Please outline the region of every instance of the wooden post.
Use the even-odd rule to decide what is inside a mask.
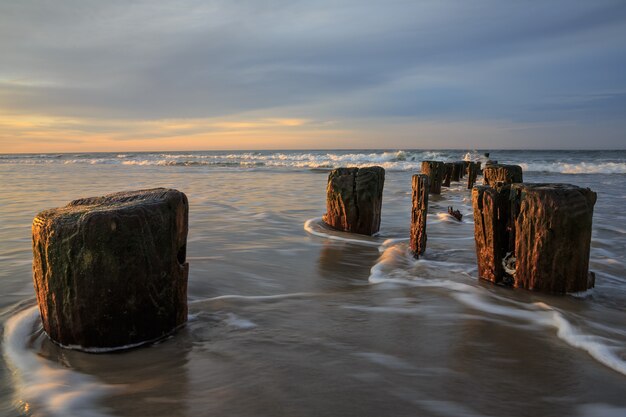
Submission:
[[[452,175],[453,167],[453,163],[445,163],[444,166],[444,177],[443,181],[442,186],[449,187],[450,187],[450,184]]]
[[[506,193],[487,186],[475,186],[472,190],[472,201],[474,216],[474,224],[475,244],[479,277],[494,283],[501,283],[505,277],[502,262],[507,250],[509,240],[506,226],[508,219],[508,203],[506,199]]]
[[[479,164],[478,164],[474,162],[470,162],[468,168],[468,184],[467,188],[471,190],[475,184],[479,168]]]
[[[158,188],[76,200],[65,207],[43,211],[35,217],[32,228],[33,242],[33,279],[44,329],[50,338],[61,345],[86,350],[126,348],[149,342],[165,336],[187,321],[187,281],[189,265],[186,261],[186,243],[188,227],[188,203],[185,194],[175,190]]]
[[[427,237],[426,230],[428,204],[429,186],[429,176],[424,174],[417,174],[412,176],[412,208],[411,217],[410,240],[410,247],[412,252],[416,258],[423,254],[426,248]]]
[[[441,194],[441,189],[442,183],[445,171],[444,170],[444,163],[439,161],[423,161],[421,167],[421,173],[429,176],[430,192],[432,194]]]
[[[489,185],[494,186],[500,183],[504,184],[519,183],[523,182],[522,168],[518,165],[488,164],[483,170],[483,181],[484,185]]]
[[[451,180],[454,181],[459,181],[462,177],[463,163],[462,161],[458,161],[453,163],[453,168]]]
[[[594,285],[589,273],[589,261],[593,210],[597,197],[596,193],[589,189],[567,184],[512,184],[511,195],[515,197],[519,210],[515,215],[515,286],[532,290],[538,290],[556,293],[576,292],[586,290]]]
[[[329,175],[327,189],[327,211],[322,220],[335,229],[348,232],[371,235],[379,231],[381,218],[382,199],[385,171],[382,167],[375,166],[362,168],[339,168],[332,171]]]
[[[475,226],[475,237],[479,276],[496,283],[512,283],[515,287],[556,293],[583,291],[594,286],[594,275],[588,271],[593,209],[597,195],[590,190],[567,184],[510,184],[497,188],[478,186],[472,190]]]

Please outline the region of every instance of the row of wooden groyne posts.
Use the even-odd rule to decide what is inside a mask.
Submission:
[[[188,228],[188,200],[184,193],[177,190],[158,188],[76,200],[64,207],[43,211],[33,220],[33,279],[43,327],[50,339],[61,346],[93,352],[101,352],[130,348],[163,338],[187,321],[187,282],[189,266],[185,259]],[[453,181],[459,181],[467,175],[467,188],[471,189],[474,214],[474,231],[479,277],[497,284],[556,293],[579,292],[594,287],[595,275],[588,271],[593,209],[597,194],[589,189],[567,184],[538,184],[522,183],[522,167],[488,162],[482,169],[480,163],[467,161],[448,163],[437,161],[423,161],[421,173],[412,176],[412,200],[410,238],[410,249],[416,258],[425,253],[427,240],[426,230],[429,194],[438,194]],[[336,230],[371,235],[379,231],[385,170],[375,166],[362,168],[340,168],[330,171],[327,188],[327,211],[322,220]],[[475,185],[477,176],[483,174],[483,185]]]

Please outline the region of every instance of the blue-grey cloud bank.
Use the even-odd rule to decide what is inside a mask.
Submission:
[[[466,143],[473,147],[625,148],[626,140],[626,1],[472,1],[450,0],[426,1],[284,1],[280,0],[254,1],[43,1],[23,0],[0,2],[0,108],[5,114],[92,121],[88,133],[118,131],[133,121],[178,120],[268,120],[274,118],[305,120],[309,125],[336,129],[334,140],[341,140],[341,132],[352,132],[355,146],[378,147],[457,147]],[[12,140],[5,122],[4,142]],[[198,129],[215,129],[211,122]]]

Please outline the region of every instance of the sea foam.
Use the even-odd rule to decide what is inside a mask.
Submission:
[[[441,262],[425,259],[416,260],[411,257],[406,248],[401,245],[388,246],[381,255],[378,262],[371,268],[369,280],[371,284],[394,283],[423,287],[434,287],[447,289],[450,296],[457,301],[473,309],[492,316],[526,322],[537,329],[550,329],[556,331],[556,336],[571,346],[587,352],[594,360],[626,376],[626,362],[620,352],[623,347],[623,342],[585,333],[568,321],[563,313],[545,303],[525,303],[498,296],[483,289],[476,285],[440,278],[431,278],[415,273],[419,266],[426,264],[433,264],[433,270],[441,269],[450,270],[450,262]],[[499,322],[506,324],[506,319]]]
[[[377,247],[381,246],[384,242],[362,235],[355,234],[337,231],[332,229],[323,222],[321,217],[320,217],[307,220],[304,225],[304,229],[310,234],[328,239],[366,246],[372,246]]]
[[[92,377],[58,365],[36,354],[29,342],[33,335],[39,318],[39,309],[34,306],[17,313],[8,319],[5,325],[4,338],[4,354],[8,364],[12,369],[13,384],[16,391],[16,406],[24,412],[39,415],[66,417],[78,416],[83,417],[105,417],[110,415],[106,410],[98,404],[98,400],[115,391],[117,387],[105,384]]]

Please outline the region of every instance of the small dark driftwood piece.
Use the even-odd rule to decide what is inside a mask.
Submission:
[[[410,240],[410,248],[413,254],[416,258],[423,254],[426,248],[427,238],[426,230],[428,203],[429,187],[429,177],[424,174],[417,174],[412,176],[412,208],[411,217]]]
[[[486,185],[496,186],[500,183],[504,184],[519,183],[523,182],[522,168],[517,165],[493,164],[488,164],[483,170],[483,184]]]
[[[322,220],[330,226],[338,230],[367,235],[372,235],[379,231],[381,218],[382,199],[385,175],[385,171],[382,167],[375,166],[362,168],[342,168],[334,169],[329,175],[327,187],[327,211]]]
[[[188,264],[186,260],[186,243],[188,228],[188,203],[185,194],[175,190],[158,188],[76,200],[64,207],[43,211],[35,217],[32,228],[33,244],[33,279],[44,329],[52,340],[62,345],[96,352],[100,348],[125,348],[149,342],[165,336],[187,321],[187,290]]]
[[[476,250],[480,277],[496,283],[505,283],[509,279],[515,287],[554,293],[562,293],[583,291],[593,287],[595,283],[594,274],[588,271],[593,210],[597,194],[589,189],[567,184],[511,184],[496,188],[481,186],[474,187],[472,194],[474,213]]]
[[[459,210],[454,210],[453,206],[448,206],[448,214],[456,219],[456,220],[461,221],[463,216],[460,212]]]
[[[421,167],[421,173],[429,176],[430,192],[432,194],[441,194],[441,188],[445,171],[445,167],[443,162],[437,161],[423,161]]]

